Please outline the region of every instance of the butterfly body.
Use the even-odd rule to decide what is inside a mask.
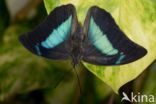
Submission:
[[[75,7],[71,4],[67,4],[69,5],[65,5],[55,8],[46,19],[43,23],[33,30],[32,31],[22,35],[20,38],[21,43],[29,50],[33,53],[39,56],[54,60],[62,60],[71,59],[74,67],[82,61],[97,65],[120,65],[129,63],[134,61],[142,57],[147,53],[146,49],[130,40],[119,27],[115,22],[115,21],[111,15],[106,11],[96,6],[91,7],[88,11],[84,24],[81,26],[78,21]]]
[[[83,56],[83,44],[82,46],[83,42],[83,37],[84,39],[82,31],[82,26],[81,28],[80,24],[74,33],[75,34],[70,36],[72,36],[70,42],[71,46],[70,44],[71,47],[70,56],[72,60],[73,64],[74,67],[79,64]]]

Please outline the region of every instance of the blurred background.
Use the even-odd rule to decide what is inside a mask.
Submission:
[[[72,69],[70,61],[54,61],[45,59],[34,55],[29,52],[19,43],[18,36],[30,30],[31,30],[43,21],[47,15],[47,13],[42,0],[0,0],[0,104],[130,104],[127,102],[121,102],[122,95],[120,92],[124,92],[129,93],[133,91],[134,93],[138,93],[154,95],[156,98],[156,81],[155,83],[156,75],[156,61],[151,64],[141,75],[134,80],[128,83],[120,88],[119,95],[115,94],[112,89],[99,79],[91,73],[82,65],[77,69],[78,76],[80,80],[80,84],[79,85],[75,71]]]

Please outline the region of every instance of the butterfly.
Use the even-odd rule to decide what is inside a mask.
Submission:
[[[89,9],[86,17],[83,26],[79,23],[75,7],[71,4],[66,4],[68,5],[63,5],[55,8],[43,22],[37,27],[33,30],[29,32],[22,34],[19,38],[20,42],[30,51],[35,54],[49,59],[56,60],[62,60],[71,59],[73,63],[73,67],[77,66],[81,61],[87,62],[96,65],[120,65],[130,63],[137,60],[147,54],[147,50],[146,49],[130,40],[125,34],[118,26],[113,18],[110,13],[101,8],[97,6],[93,6]]]

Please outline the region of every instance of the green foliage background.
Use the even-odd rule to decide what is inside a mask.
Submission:
[[[34,16],[29,17],[27,12],[23,12],[13,18],[10,16],[10,12],[7,4],[4,0],[0,0],[0,5],[0,62],[0,103],[5,104],[16,104],[16,102],[21,102],[21,104],[29,103],[33,98],[28,95],[35,91],[40,92],[43,97],[43,101],[40,103],[47,104],[51,104],[55,103],[60,104],[78,103],[87,104],[85,103],[94,104],[101,103],[108,104],[112,98],[114,103],[120,103],[120,97],[113,92],[119,93],[119,88],[123,87],[123,92],[125,88],[126,89],[134,89],[129,91],[140,92],[146,94],[152,94],[156,96],[156,90],[155,92],[156,85],[155,83],[156,65],[155,63],[148,67],[156,58],[156,50],[155,46],[156,42],[156,1],[154,0],[98,0],[44,0],[44,4],[41,0],[35,0],[39,2],[37,5],[33,2],[28,5],[33,4],[32,9],[29,8],[29,11],[35,11]],[[78,73],[80,78],[80,82],[82,89],[82,94],[80,95],[76,76],[72,69],[70,61],[56,61],[48,60],[44,58],[38,57],[29,52],[20,44],[18,40],[18,36],[26,32],[31,30],[43,21],[47,14],[46,12],[50,13],[56,6],[68,3],[72,3],[76,6],[79,19],[82,25],[85,18],[87,10],[93,5],[97,5],[105,9],[112,14],[117,23],[130,39],[143,46],[148,50],[148,54],[143,58],[133,63],[126,65],[113,67],[109,66],[106,67],[102,66],[101,67],[92,65],[85,63],[79,67]],[[131,80],[130,85],[126,86],[125,84]],[[21,18],[22,13],[24,13],[24,17]],[[58,83],[61,79],[61,81],[58,85]],[[40,104],[38,103],[32,103],[35,104]],[[64,77],[62,76],[67,75]]]

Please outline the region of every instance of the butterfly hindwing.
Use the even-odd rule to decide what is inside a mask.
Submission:
[[[55,8],[45,20],[45,21],[32,31],[22,35],[20,38],[21,43],[29,50],[35,54],[41,56],[52,59],[65,59],[69,57],[69,51],[70,46],[69,41],[71,37],[71,34],[74,30],[78,22],[77,21],[75,8],[73,5],[69,4],[67,5],[65,5]]]
[[[109,13],[102,9],[98,7],[94,6],[93,8],[92,6],[88,12],[84,25],[84,29],[83,29],[85,36],[85,38],[83,46],[84,47],[83,60],[90,63],[100,65],[117,65],[129,63],[134,61],[144,56],[147,52],[144,48],[131,41],[121,30],[115,22],[111,15]]]

